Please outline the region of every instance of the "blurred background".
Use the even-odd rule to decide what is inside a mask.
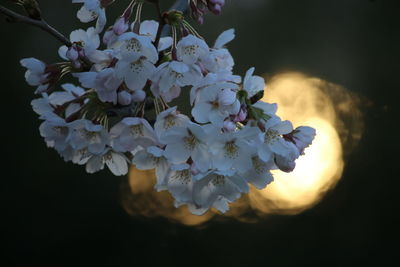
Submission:
[[[1,196],[3,256],[0,261],[2,266],[131,266],[143,263],[147,265],[228,266],[260,265],[265,266],[355,266],[371,263],[392,267],[397,262],[399,178],[397,160],[399,147],[397,133],[398,114],[396,92],[400,86],[398,75],[400,58],[398,9],[395,0],[305,0],[301,1],[281,0],[227,0],[222,17],[207,16],[205,24],[197,29],[211,45],[222,30],[236,28],[236,39],[228,45],[236,63],[234,72],[242,76],[248,68],[254,66],[257,74],[267,78],[266,98],[272,101],[282,101],[282,108],[294,106],[291,97],[318,96],[304,102],[304,109],[312,105],[313,116],[318,114],[336,131],[324,142],[328,144],[338,144],[335,148],[320,146],[318,159],[303,166],[313,171],[323,164],[336,167],[331,181],[321,184],[318,193],[305,191],[305,195],[315,194],[315,199],[301,206],[279,206],[282,201],[292,197],[297,204],[300,199],[293,196],[299,191],[287,191],[286,199],[269,199],[261,204],[250,197],[245,197],[231,213],[225,216],[210,214],[195,222],[182,219],[182,215],[165,214],[171,207],[162,207],[147,195],[135,190],[135,184],[127,177],[115,177],[106,171],[91,175],[85,173],[84,168],[63,161],[55,151],[47,148],[38,131],[40,123],[30,105],[34,89],[28,86],[23,79],[24,70],[18,63],[22,57],[36,57],[48,63],[58,62],[57,50],[60,44],[46,33],[26,25],[6,23],[3,18],[0,24],[1,72],[2,155]],[[67,35],[74,29],[89,26],[78,23],[75,14],[79,7],[67,1],[40,0],[45,20]],[[301,110],[283,109],[282,117],[296,121]],[[115,17],[125,1],[109,8],[109,18]],[[152,5],[145,5],[145,19],[154,15]],[[166,9],[173,1],[161,1]],[[329,161],[333,150],[337,161]],[[294,182],[304,177],[292,177]],[[315,188],[311,180],[308,188]],[[276,179],[277,184],[286,178]],[[156,206],[148,210],[150,204]]]

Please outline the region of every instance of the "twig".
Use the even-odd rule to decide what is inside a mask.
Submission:
[[[2,13],[8,17],[11,23],[12,22],[18,22],[28,24],[37,27],[50,34],[58,40],[67,46],[71,46],[72,44],[67,38],[55,29],[42,19],[43,20],[38,20],[32,19],[26,16],[21,15],[1,5],[0,6],[0,13]]]

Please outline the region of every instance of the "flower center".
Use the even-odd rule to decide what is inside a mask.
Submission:
[[[187,185],[190,181],[190,173],[188,169],[184,169],[186,170],[176,171],[175,174],[170,178],[177,181],[183,185]]]
[[[264,142],[265,144],[269,144],[278,138],[279,134],[276,130],[269,129],[269,130],[265,132]]]
[[[92,140],[96,139],[96,138],[98,134],[97,132],[89,131],[85,131],[85,137],[90,140]]]
[[[111,162],[113,161],[112,157],[112,153],[110,152],[107,153],[103,156],[102,161],[103,163],[107,162]]]
[[[143,65],[141,60],[140,59],[136,61],[130,63],[130,68],[134,73],[139,74],[141,73],[143,69]]]
[[[226,158],[227,157],[233,159],[237,157],[238,155],[238,146],[236,145],[234,140],[231,141],[227,142],[226,141],[224,148]]]
[[[190,150],[193,150],[197,144],[198,142],[197,138],[191,133],[189,133],[189,135],[185,137],[184,138],[185,147]]]
[[[84,161],[86,159],[91,156],[91,155],[88,150],[87,148],[84,148],[77,151],[78,162]]]
[[[175,126],[176,122],[175,121],[175,116],[171,114],[170,114],[166,116],[164,122],[164,129],[166,129],[166,130],[171,128],[171,127]]]
[[[129,51],[136,52],[140,52],[141,48],[141,46],[140,42],[136,39],[131,39],[127,41],[126,42],[126,49]]]
[[[224,185],[226,181],[225,178],[225,176],[221,175],[215,175],[215,176],[211,181],[211,183],[215,186],[217,186]]]
[[[143,125],[141,124],[136,124],[138,125],[134,125],[130,126],[131,133],[132,135],[137,137],[138,136],[144,136],[143,131]]]
[[[183,53],[187,55],[192,55],[196,54],[196,52],[199,47],[198,45],[191,45],[184,47],[184,49]]]
[[[268,170],[268,169],[265,163],[261,161],[258,157],[252,157],[252,161],[254,169],[257,174],[262,174],[267,172]]]
[[[219,107],[219,102],[217,101],[210,101],[209,103],[211,104],[213,109],[218,109]]]
[[[67,133],[68,129],[67,127],[61,126],[56,126],[52,127],[53,131],[57,133],[58,134],[63,135]]]
[[[92,20],[96,19],[98,17],[98,13],[94,11],[91,11],[90,14],[90,18],[91,16]]]
[[[171,70],[170,75],[176,78],[177,79],[183,78],[183,74],[177,72],[173,70]]]

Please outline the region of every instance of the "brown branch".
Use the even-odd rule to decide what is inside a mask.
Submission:
[[[1,5],[0,6],[0,13],[2,13],[8,18],[9,22],[16,22],[28,24],[39,28],[48,33],[67,46],[71,46],[72,44],[67,38],[42,19],[40,20],[36,20],[19,14]]]

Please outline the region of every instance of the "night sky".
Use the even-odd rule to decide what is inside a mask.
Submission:
[[[300,0],[228,0],[222,17],[208,16],[199,31],[211,42],[225,29],[236,28],[236,39],[228,46],[236,61],[235,73],[243,75],[249,67],[254,66],[257,74],[271,75],[284,71],[296,71],[340,85],[361,97],[365,127],[360,143],[347,155],[343,177],[335,188],[315,207],[295,216],[271,215],[255,223],[245,223],[230,219],[213,220],[200,227],[183,226],[163,218],[148,218],[128,215],[121,206],[121,187],[128,177],[115,177],[106,170],[92,175],[86,174],[84,168],[63,161],[55,151],[47,148],[38,131],[40,123],[30,105],[34,89],[26,84],[23,77],[25,70],[18,64],[21,58],[34,56],[48,63],[58,61],[57,50],[60,44],[45,33],[26,25],[6,23],[0,15],[1,59],[2,170],[0,191],[2,217],[1,222],[2,266],[133,266],[138,265],[211,266],[357,266],[364,264],[376,264],[380,266],[393,266],[398,260],[398,198],[400,187],[398,168],[398,100],[395,96],[400,87],[399,70],[399,25],[397,0]],[[74,15],[79,6],[66,1],[39,0],[45,19],[65,34],[84,25],[79,24]],[[164,1],[163,6],[168,7],[172,1]],[[152,5],[145,5],[146,10],[152,9]],[[155,14],[147,11],[145,17]]]

